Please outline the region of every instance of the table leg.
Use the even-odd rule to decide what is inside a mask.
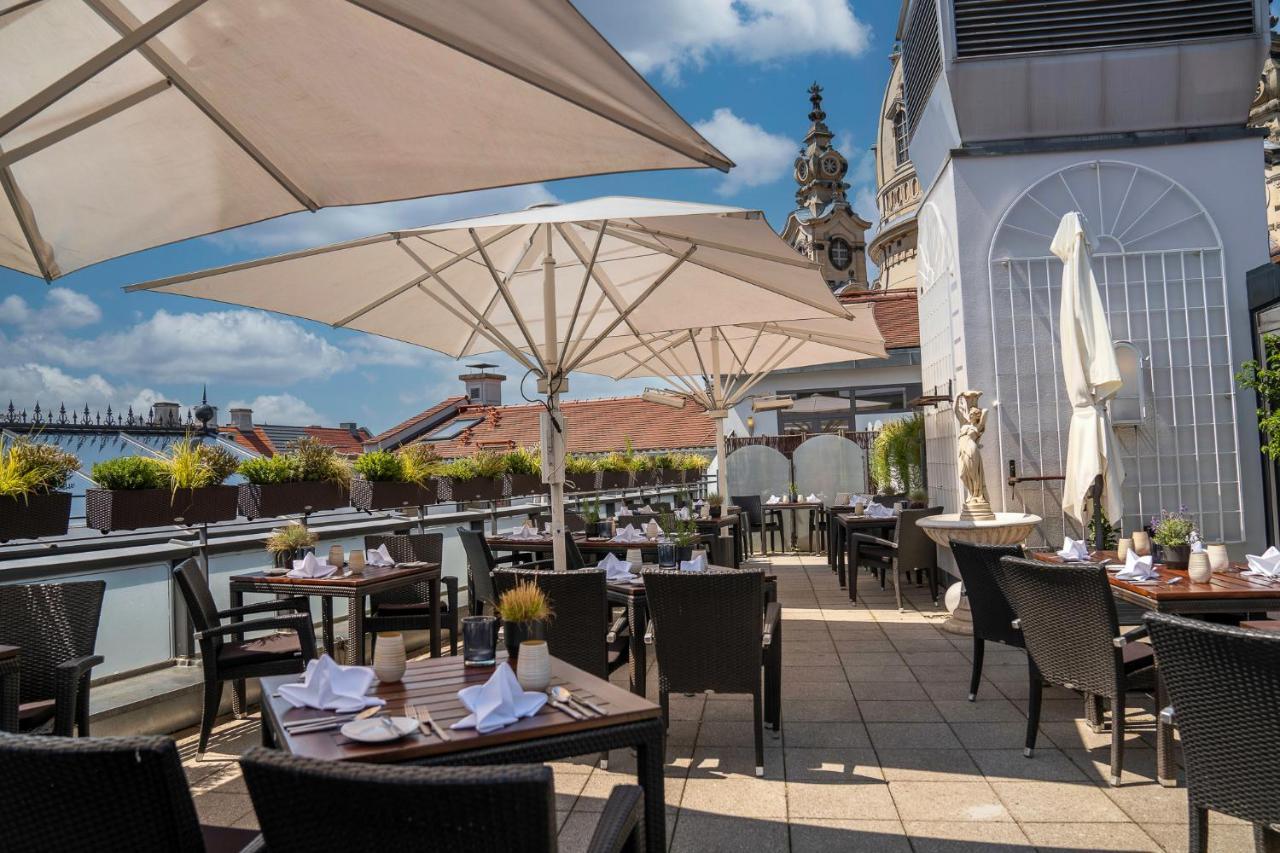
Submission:
[[[348,625],[348,665],[365,666],[364,643],[364,616],[365,596],[361,594],[354,594],[349,600]],[[438,641],[438,633],[435,637]]]
[[[243,718],[246,713],[246,683],[244,679],[237,679],[232,682],[232,710],[234,718],[239,719]],[[229,595],[231,607],[235,609],[244,605],[244,593],[241,589],[232,588]],[[240,623],[244,618],[240,615],[234,615],[229,618],[232,623]],[[238,642],[243,641],[244,637],[243,633],[233,635],[233,639]]]
[[[332,601],[331,596],[321,596],[322,620],[322,630],[324,637],[325,652],[333,659],[336,655],[336,644],[335,639]]]
[[[663,727],[660,719],[653,721],[652,733],[637,745],[637,781],[644,790],[646,849],[652,853],[661,853],[666,850],[664,771],[665,752]]]
[[[742,549],[741,521],[737,520],[731,525],[731,529],[733,537],[732,554],[733,552],[733,567],[736,569],[740,568],[743,556]]]
[[[630,652],[629,671],[631,692],[642,697],[646,695],[647,687],[647,648],[644,642],[644,635],[647,629],[647,606],[634,597],[628,599],[626,606],[631,635],[630,640]]]
[[[430,630],[430,651],[432,658],[441,658],[441,582],[440,577],[437,576],[430,581],[430,590],[432,602]]]
[[[1161,719],[1160,713],[1169,703],[1167,691],[1163,677],[1157,667],[1156,678],[1156,709],[1157,723],[1156,744],[1157,780],[1162,787],[1177,787],[1177,766],[1174,758],[1173,725],[1164,723]]]
[[[18,717],[18,707],[20,703],[20,657],[15,657],[7,661],[0,662],[0,731],[17,733],[19,724]]]
[[[846,564],[845,541],[847,532],[845,527],[833,516],[829,528],[828,551],[833,554],[834,566],[840,587],[846,587]]]

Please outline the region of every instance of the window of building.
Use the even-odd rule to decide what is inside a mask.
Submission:
[[[849,243],[841,237],[836,237],[831,240],[829,246],[828,253],[831,264],[837,269],[843,271],[847,269],[851,263],[852,257],[851,248]]]
[[[424,438],[425,441],[437,441],[449,439],[456,437],[466,429],[475,425],[481,422],[482,418],[458,418],[446,424]]]
[[[895,112],[893,119],[893,125],[895,160],[897,166],[901,166],[907,163],[909,159],[908,137],[905,110],[900,109]]]
[[[469,399],[474,400],[479,399],[480,395],[480,390],[479,386],[471,386],[469,389]]]
[[[779,392],[794,397],[796,403],[791,409],[779,411],[779,433],[832,433],[839,430],[852,431],[877,430],[890,421],[912,416],[913,412],[906,406],[907,402],[921,394],[921,385],[915,384],[904,386],[807,390]]]

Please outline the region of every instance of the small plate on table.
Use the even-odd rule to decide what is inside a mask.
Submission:
[[[418,730],[418,722],[408,717],[400,716],[396,717],[375,717],[359,720],[354,720],[343,725],[340,730],[342,735],[352,740],[365,743],[383,743],[397,740]]]
[[[263,570],[263,574],[270,577],[276,577],[284,575],[290,570],[284,567],[271,567]]]

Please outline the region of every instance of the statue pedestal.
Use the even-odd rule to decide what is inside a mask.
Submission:
[[[989,519],[972,518],[964,512],[923,517],[916,522],[935,543],[949,549],[953,541],[991,545],[1011,545],[1023,542],[1034,527],[1042,522],[1042,517],[1021,513],[992,513]],[[957,634],[972,635],[972,619],[966,596],[962,597],[959,605],[942,626],[943,630]]]

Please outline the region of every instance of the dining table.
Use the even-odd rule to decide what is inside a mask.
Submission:
[[[856,583],[856,567],[849,565],[852,554],[850,533],[870,533],[886,539],[892,539],[897,523],[897,514],[884,517],[874,517],[856,513],[852,507],[830,507],[828,518],[828,561],[831,568],[837,575],[839,586],[844,589],[848,578],[848,583]]]
[[[732,565],[735,569],[741,565],[742,555],[741,516],[736,512],[726,512],[715,518],[704,518],[699,516],[692,519],[696,524],[699,533],[713,538],[708,540],[710,547],[709,561],[722,565]],[[651,520],[661,520],[661,515],[639,512],[635,512],[629,517],[625,516],[617,520],[623,527],[627,523],[646,523]]]
[[[342,599],[348,603],[348,627],[347,662],[352,665],[363,665],[365,661],[364,644],[364,623],[366,598],[402,586],[429,583],[431,600],[429,643],[432,657],[441,656],[441,616],[440,607],[441,565],[433,562],[407,562],[388,567],[365,566],[358,574],[345,566],[326,578],[294,577],[287,571],[263,570],[232,576],[229,581],[232,608],[242,606],[245,593],[267,593],[288,596],[318,596],[321,600],[325,652],[336,658],[336,638],[334,629],[333,600]]]
[[[20,689],[20,647],[0,644],[0,731],[17,732],[19,724],[18,715]]]
[[[507,657],[500,651],[495,666],[470,667],[458,656],[409,661],[400,681],[377,683],[372,694],[386,701],[385,712],[395,716],[411,716],[409,709],[426,712],[444,731],[443,739],[427,724],[399,739],[375,744],[352,741],[335,728],[309,733],[293,733],[289,729],[300,721],[331,716],[332,712],[295,707],[278,693],[281,686],[297,682],[296,675],[262,678],[264,742],[294,755],[328,761],[357,761],[429,766],[540,763],[619,749],[636,750],[636,781],[644,789],[646,849],[655,853],[666,847],[664,780],[664,726],[659,705],[552,656],[550,686],[562,686],[599,709],[576,719],[548,704],[537,713],[484,735],[474,729],[452,730],[451,726],[469,714],[457,694],[462,688],[485,683]]]
[[[767,502],[762,503],[762,509],[764,513],[778,512],[781,527],[782,511],[789,511],[790,517],[790,552],[798,553],[798,512],[804,510],[815,512],[823,510],[824,506],[823,501],[796,500],[798,501],[783,500],[771,503]],[[813,552],[813,531],[811,526],[808,536],[808,551]],[[784,545],[787,540],[784,533]]]
[[[1124,563],[1114,551],[1093,551],[1087,562],[1103,564],[1110,569],[1107,574],[1112,593],[1117,599],[1145,610],[1189,616],[1218,615],[1251,615],[1280,610],[1280,578],[1270,579],[1246,574],[1248,564],[1231,562],[1224,568],[1213,571],[1207,583],[1192,582],[1185,568],[1174,568],[1162,563],[1153,563],[1157,578],[1149,581],[1127,580],[1115,576]],[[1157,727],[1157,779],[1162,786],[1172,787],[1177,785],[1177,769],[1173,754],[1172,726]],[[1157,706],[1163,709],[1168,703],[1163,681],[1157,668]],[[1055,553],[1032,552],[1030,556],[1045,562],[1062,563],[1067,562]]]

